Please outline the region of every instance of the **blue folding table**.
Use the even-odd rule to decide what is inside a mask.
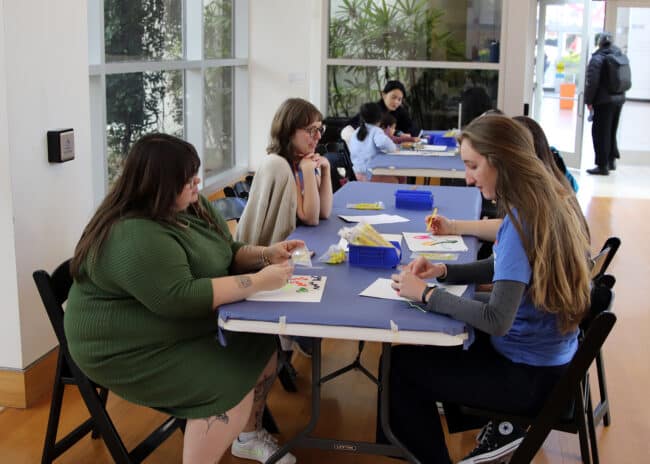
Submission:
[[[376,156],[369,162],[369,167],[374,175],[400,176],[432,178],[450,178],[461,179],[465,177],[465,168],[456,146],[447,147],[446,156],[440,156],[440,152],[422,152],[422,155],[406,155],[384,154]],[[447,131],[423,131],[426,135],[441,136]],[[452,153],[455,155],[447,156]]]
[[[359,362],[359,356],[354,363],[326,376],[321,375],[321,338],[332,338],[382,342],[382,380],[380,401],[386,405],[388,400],[388,374],[390,367],[390,347],[392,343],[402,343],[451,346],[470,343],[472,330],[464,323],[440,314],[424,313],[410,307],[405,302],[364,297],[358,294],[380,277],[389,278],[396,269],[385,269],[354,267],[347,264],[331,265],[315,263],[319,268],[311,270],[297,267],[295,273],[328,276],[321,303],[261,302],[244,301],[220,306],[218,313],[221,341],[227,344],[227,331],[237,331],[314,337],[314,349],[312,359],[312,417],[307,427],[270,457],[267,463],[274,463],[293,447],[298,446],[405,457],[413,463],[419,462],[394,436],[389,427],[386,407],[381,408],[381,424],[392,445],[318,438],[309,436],[318,421],[320,405],[320,388],[323,383],[353,368],[358,368],[377,382]],[[394,191],[414,187],[391,184],[351,182],[335,193],[332,216],[315,227],[299,227],[289,238],[301,239],[319,256],[339,240],[337,233],[341,227],[348,226],[338,215],[395,214],[408,218],[409,222],[373,226],[381,233],[424,232],[424,218],[428,211],[418,211],[395,208]],[[417,186],[421,190],[431,190],[439,214],[453,219],[479,219],[481,207],[481,195],[474,187],[441,187]],[[475,237],[463,237],[469,250],[460,254],[456,263],[469,262],[476,258],[479,244]],[[386,207],[384,211],[360,211],[346,208],[347,203],[371,202],[383,201]],[[402,263],[409,263],[411,254],[403,241]],[[470,297],[474,289],[470,287],[466,295]]]

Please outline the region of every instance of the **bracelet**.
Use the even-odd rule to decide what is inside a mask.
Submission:
[[[422,293],[421,300],[422,304],[426,305],[428,303],[427,296],[428,295],[436,288],[436,285],[432,285],[434,286],[425,286],[425,287]]]
[[[267,247],[262,247],[261,252],[261,257],[262,267],[267,266],[271,264],[271,262],[269,258],[265,256],[265,253],[264,253]]]

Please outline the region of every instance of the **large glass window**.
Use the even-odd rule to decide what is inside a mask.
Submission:
[[[238,84],[247,71],[247,59],[244,45],[238,48],[244,51],[238,56],[234,32],[236,27],[247,28],[247,11],[245,7],[235,10],[235,1],[229,0],[89,0],[89,44],[93,121],[93,146],[104,154],[104,162],[97,165],[104,173],[95,180],[103,179],[103,190],[110,186],[121,172],[124,159],[132,143],[146,133],[163,132],[181,137],[194,144],[202,159],[204,185],[211,183],[248,160],[238,160],[235,149],[235,109],[233,98],[235,88],[245,93],[247,85]],[[246,153],[246,129],[238,126],[242,152]]]
[[[411,1],[387,0],[330,0],[329,8],[328,79],[328,116],[348,117],[357,113],[361,103],[379,100],[381,90],[387,80],[398,79],[405,84],[407,91],[406,104],[418,126],[429,129],[445,129],[457,126],[461,107],[463,124],[480,109],[496,107],[498,98],[499,58],[501,36],[502,0],[415,0]]]

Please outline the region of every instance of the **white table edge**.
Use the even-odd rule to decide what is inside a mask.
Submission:
[[[426,169],[415,168],[376,167],[371,169],[373,175],[401,176],[418,177],[443,178],[455,178],[460,179],[465,178],[465,171],[463,170]]]
[[[468,337],[467,333],[451,335],[440,332],[435,332],[400,330],[395,330],[342,326],[334,326],[315,324],[282,324],[275,322],[254,321],[235,319],[224,320],[219,316],[218,323],[220,328],[228,331],[300,336],[323,338],[384,342],[441,346],[455,346],[462,345]]]

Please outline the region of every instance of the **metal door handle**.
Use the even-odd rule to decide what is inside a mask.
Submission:
[[[578,97],[578,117],[582,118],[583,116],[584,118],[584,92],[579,92]]]

